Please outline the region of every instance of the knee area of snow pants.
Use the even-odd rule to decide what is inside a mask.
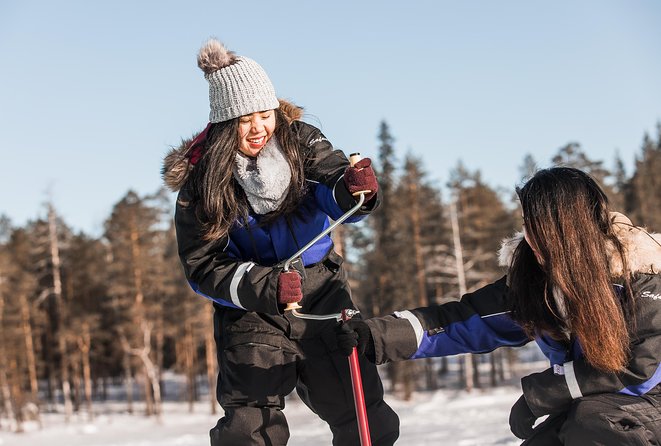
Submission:
[[[557,445],[576,446],[661,446],[661,398],[657,396],[633,396],[621,394],[599,394],[576,399],[567,413],[553,415],[534,429],[533,436],[522,444],[526,446],[553,446]]]
[[[605,445],[634,446],[661,445],[661,401],[658,397],[646,396],[641,397],[621,394],[601,394],[581,398],[575,401],[560,432],[560,437],[565,445]]]

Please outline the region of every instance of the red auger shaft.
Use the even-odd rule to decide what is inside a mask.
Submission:
[[[371,446],[369,426],[363,388],[357,349],[354,347],[352,352],[348,359],[351,377],[354,400],[356,412],[361,446]],[[345,309],[342,313],[342,319],[346,321],[348,318]]]

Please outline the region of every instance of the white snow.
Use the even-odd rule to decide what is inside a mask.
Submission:
[[[168,397],[178,401],[166,401],[163,405],[163,413],[160,423],[153,417],[144,417],[144,405],[140,402],[134,403],[134,414],[127,414],[122,387],[109,387],[109,402],[94,402],[94,420],[89,422],[83,408],[68,424],[64,422],[62,406],[50,411],[42,407],[41,427],[34,421],[24,422],[24,433],[13,433],[8,420],[0,418],[0,446],[209,446],[208,432],[222,415],[222,410],[219,406],[217,415],[211,415],[208,395],[201,396],[191,412],[187,403],[180,402],[185,382],[185,377],[166,371],[163,376]],[[510,408],[521,394],[519,377],[547,367],[535,344],[517,350],[520,361],[505,385],[496,388],[476,389],[470,392],[454,389],[415,392],[409,402],[387,392],[385,399],[400,417],[400,436],[397,446],[487,446],[491,445],[512,446],[522,443],[509,432],[508,418]],[[284,412],[289,423],[291,437],[288,446],[331,445],[331,434],[326,424],[309,410],[293,392],[287,399]],[[450,358],[449,373],[442,382],[456,387],[458,367],[457,358]],[[388,381],[384,378],[384,388],[389,389]],[[205,385],[200,385],[200,392],[206,392]],[[373,433],[379,426],[369,426]]]
[[[216,422],[217,417],[210,415],[209,403],[196,403],[193,413],[189,413],[187,403],[165,402],[162,421],[159,425],[155,419],[121,412],[125,403],[97,403],[95,420],[89,423],[82,414],[65,425],[61,413],[42,414],[42,428],[33,422],[24,424],[26,432],[19,434],[8,432],[6,423],[0,433],[0,446],[31,446],[35,445],[68,446],[195,446],[209,444],[208,431]],[[511,386],[485,390],[475,390],[470,393],[457,390],[444,390],[415,393],[410,401],[404,401],[388,395],[387,400],[400,417],[401,425],[400,445],[455,445],[459,446],[488,445],[517,445],[521,443],[509,432],[508,421],[509,409],[521,393],[517,387]],[[331,445],[330,433],[325,423],[316,417],[298,398],[290,397],[285,410],[291,431],[290,446]],[[377,430],[379,426],[370,426],[371,431]]]

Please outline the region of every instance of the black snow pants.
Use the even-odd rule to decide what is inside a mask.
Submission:
[[[285,406],[285,397],[295,389],[307,406],[330,426],[335,446],[360,446],[348,359],[337,351],[334,332],[336,320],[324,321],[306,320],[295,317],[289,311],[280,317],[216,306],[214,325],[219,367],[217,398],[225,413],[210,433],[212,446],[281,446],[286,445],[290,434],[283,410]],[[306,269],[303,285],[302,313],[323,314],[337,313],[344,308],[354,308],[340,257],[333,253],[326,260]],[[375,365],[361,357],[360,364],[373,446],[390,446],[399,436],[399,420],[396,414],[383,400],[384,391]]]
[[[557,446],[561,445],[572,446],[661,446],[661,396],[633,396],[621,394],[600,394],[576,399],[568,412],[551,416],[533,430],[533,436],[525,441],[521,446]]]

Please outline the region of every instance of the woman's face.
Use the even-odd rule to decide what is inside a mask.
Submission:
[[[239,118],[239,124],[238,128],[239,136],[239,150],[248,157],[256,157],[271,137],[274,131],[276,123],[275,114],[275,110],[267,110],[246,115]]]

